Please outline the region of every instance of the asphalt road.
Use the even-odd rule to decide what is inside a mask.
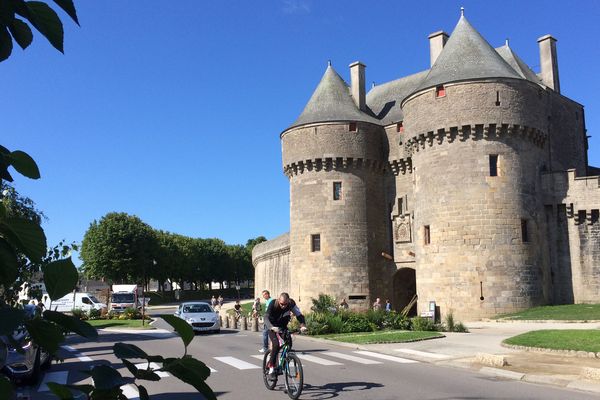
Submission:
[[[359,399],[380,400],[391,399],[416,400],[533,399],[556,400],[576,400],[597,398],[594,394],[490,377],[455,368],[443,367],[410,359],[409,355],[398,357],[382,356],[377,353],[361,353],[349,348],[297,338],[294,343],[295,350],[302,355],[305,374],[305,385],[301,399]],[[213,371],[207,382],[221,399],[286,399],[281,378],[274,392],[267,390],[263,384],[258,350],[261,340],[260,333],[224,330],[218,335],[197,335],[189,346],[188,353],[205,362]],[[98,342],[84,342],[74,338],[69,339],[68,347],[61,350],[65,360],[62,364],[55,364],[46,375],[45,380],[65,381],[70,384],[85,383],[89,380],[80,370],[95,364],[110,362],[119,366],[124,377],[130,375],[111,352],[113,343],[120,341],[136,344],[150,354],[160,354],[164,356],[177,356],[183,354],[183,344],[179,338],[170,333],[149,331],[141,333],[102,332]],[[171,376],[165,376],[158,382],[143,382],[153,399],[203,399],[192,387]],[[49,399],[53,397],[45,390],[43,382],[39,387],[28,389],[32,399]],[[130,384],[124,388],[127,397],[137,398],[137,392]]]

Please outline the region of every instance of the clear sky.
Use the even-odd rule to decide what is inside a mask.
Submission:
[[[135,214],[153,227],[195,237],[219,237],[232,245],[260,235],[272,238],[289,230],[289,184],[282,172],[279,133],[298,117],[324,72],[329,58],[339,73],[349,82],[348,64],[359,59],[367,65],[367,82],[382,83],[429,68],[428,34],[442,29],[451,34],[464,5],[466,18],[496,48],[509,38],[511,47],[534,71],[539,72],[538,38],[549,33],[557,38],[561,93],[584,105],[590,144],[590,164],[600,166],[600,2],[596,1],[328,1],[322,0],[240,1],[101,1],[75,0],[81,28],[61,13],[65,27],[65,56],[56,51],[38,34],[27,51],[16,48],[10,60],[0,63],[0,143],[12,150],[21,149],[32,155],[41,167],[42,179],[34,182],[18,176],[16,186],[21,193],[33,198],[50,219],[44,225],[50,246],[62,239],[80,242],[89,224],[112,210]]]

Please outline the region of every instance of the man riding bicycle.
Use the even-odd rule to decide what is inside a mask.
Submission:
[[[268,330],[268,335],[271,342],[271,351],[268,364],[270,376],[275,374],[275,370],[276,358],[280,348],[280,344],[277,335],[278,332],[286,329],[293,313],[300,323],[302,333],[307,330],[304,317],[297,306],[294,300],[290,298],[288,293],[282,292],[277,300],[271,301],[266,311],[264,318],[265,324]]]

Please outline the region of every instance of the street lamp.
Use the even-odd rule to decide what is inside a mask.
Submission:
[[[142,294],[142,326],[145,326],[145,302],[146,304],[145,298],[146,278],[146,270],[145,265],[144,263],[143,273]],[[154,268],[157,264],[157,262],[154,258],[152,261]]]

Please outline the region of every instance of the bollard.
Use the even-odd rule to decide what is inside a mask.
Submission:
[[[252,325],[252,331],[254,332],[258,332],[258,318],[253,318]]]
[[[236,321],[234,317],[230,317],[230,325],[232,329],[237,329],[237,326]]]
[[[219,320],[221,328],[223,325],[223,319],[222,315],[219,315]]]
[[[241,322],[241,330],[248,330],[247,317],[242,317]]]
[[[229,328],[230,326],[229,322],[229,318],[227,317],[225,317],[225,324],[224,328]]]

